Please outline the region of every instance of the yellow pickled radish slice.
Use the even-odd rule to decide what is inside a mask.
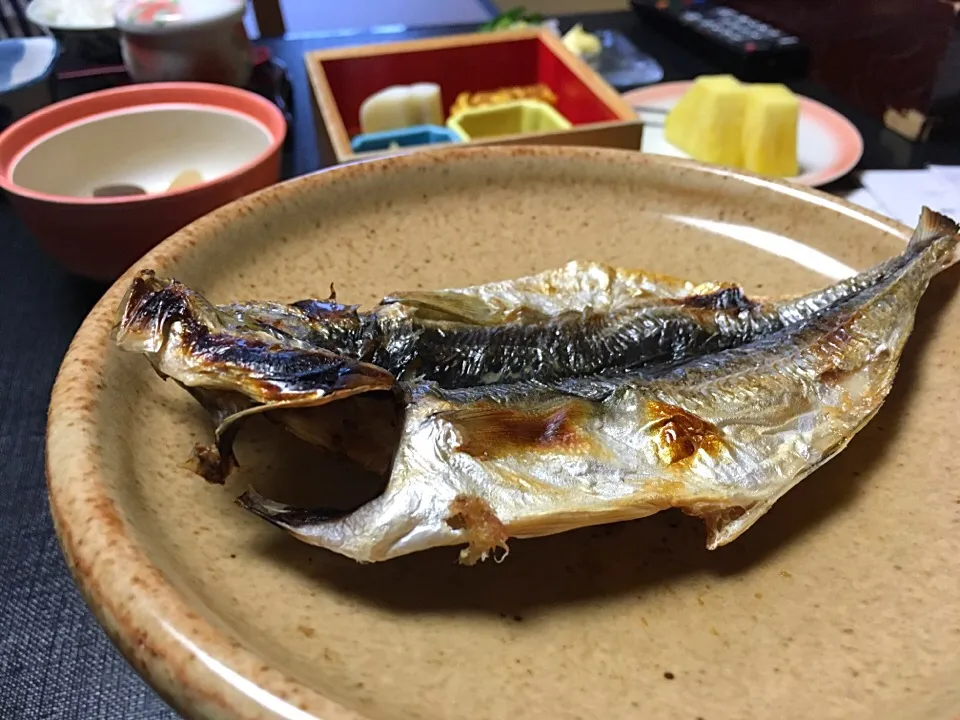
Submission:
[[[665,119],[665,136],[668,141],[697,160],[737,168],[742,167],[743,157],[741,146],[746,93],[745,87],[731,75],[700,76]]]
[[[192,169],[188,169],[179,173],[173,180],[168,187],[168,191],[178,190],[202,183],[204,180],[203,176],[196,170]]]
[[[778,84],[755,84],[748,87],[742,139],[745,168],[750,171],[774,177],[790,177],[798,174],[797,144],[800,104],[798,98],[785,86]]]

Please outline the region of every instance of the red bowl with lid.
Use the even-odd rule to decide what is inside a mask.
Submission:
[[[155,83],[111,89],[60,102],[23,118],[0,134],[0,187],[8,194],[17,213],[44,250],[72,273],[103,281],[113,280],[156,244],[194,220],[227,203],[279,181],[282,147],[288,126],[281,110],[265,99],[246,90],[206,83]]]

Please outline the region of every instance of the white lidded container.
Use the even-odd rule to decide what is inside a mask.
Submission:
[[[114,18],[121,35],[121,48],[127,73],[137,82],[178,81],[200,81],[242,86],[248,81],[252,70],[252,51],[243,23],[246,6],[245,0],[120,0],[115,7]]]

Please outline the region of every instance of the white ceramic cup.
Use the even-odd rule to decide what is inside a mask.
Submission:
[[[115,11],[116,24],[121,33],[120,42],[125,66],[130,77],[138,82],[187,81],[211,82],[237,86],[246,85],[252,71],[252,51],[243,23],[246,6],[244,0],[129,0],[117,4]]]

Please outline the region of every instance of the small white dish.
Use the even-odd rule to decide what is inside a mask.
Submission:
[[[31,37],[27,38],[12,38],[0,40],[0,128],[52,102],[53,94],[50,82],[53,69],[59,54],[59,47],[55,39],[48,37]]]
[[[787,179],[800,184],[815,187],[837,180],[855,168],[863,154],[863,138],[855,126],[845,117],[831,108],[805,96],[800,96],[800,115],[798,127],[798,160],[800,175]],[[692,85],[692,80],[658,84],[624,93],[623,98],[637,110],[640,118],[649,123],[643,129],[642,152],[679,157],[690,157],[666,140],[663,128],[664,112],[673,108]]]
[[[26,8],[27,18],[33,23],[44,28],[71,31],[92,31],[112,28],[114,24],[112,15],[113,3],[109,0],[70,0],[66,2],[62,0],[33,0]]]
[[[112,4],[106,0],[95,2],[75,0],[33,0],[26,8],[26,16],[31,23],[52,33],[59,43],[64,54],[79,57],[92,64],[112,65],[120,63],[119,33],[115,27],[112,15]]]

